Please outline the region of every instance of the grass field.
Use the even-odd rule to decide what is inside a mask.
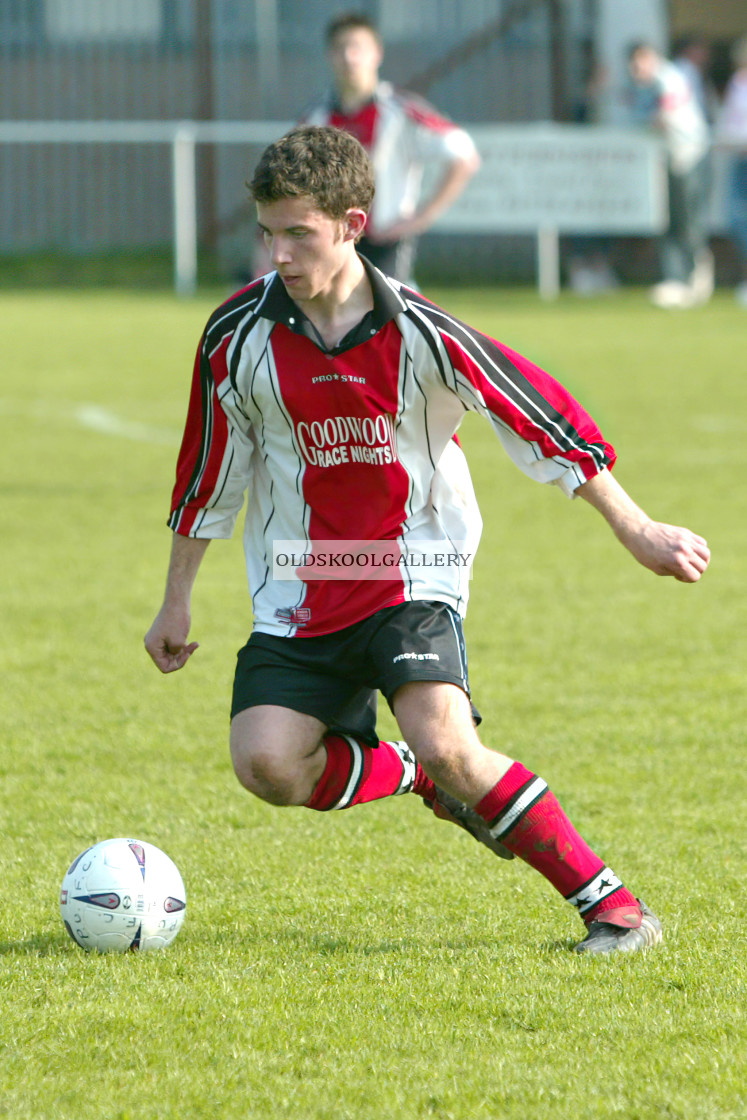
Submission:
[[[409,797],[332,815],[274,809],[244,794],[233,778],[227,752],[227,707],[235,653],[251,626],[239,540],[211,546],[196,591],[193,633],[202,646],[183,673],[161,678],[143,653],[142,638],[160,602],[170,539],[165,519],[194,348],[217,291],[180,303],[167,294],[3,292],[0,421],[2,455],[1,722],[0,1116],[20,1120],[476,1120],[741,1120],[747,1113],[745,834],[745,610],[747,395],[744,314],[723,294],[705,309],[671,315],[648,308],[642,293],[542,306],[533,294],[478,289],[428,293],[550,370],[583,399],[619,452],[618,478],[652,515],[703,532],[714,550],[711,571],[696,587],[661,580],[635,565],[591,508],[528,482],[507,460],[486,423],[469,417],[462,431],[487,522],[467,627],[473,687],[487,738],[547,779],[588,839],[665,922],[665,943],[649,955],[590,961],[567,952],[582,928],[568,906],[526,865],[499,861]],[[155,955],[86,956],[68,939],[57,912],[58,887],[70,859],[96,839],[138,835],[167,850],[183,872],[190,900],[185,925],[175,945]]]

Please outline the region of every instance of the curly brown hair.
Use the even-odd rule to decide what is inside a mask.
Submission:
[[[374,177],[372,165],[364,148],[352,135],[342,130],[327,126],[299,125],[267,147],[261,157],[248,187],[255,202],[268,203],[296,197],[308,197],[322,213],[341,221],[350,208],[360,209],[368,213],[374,196]]]

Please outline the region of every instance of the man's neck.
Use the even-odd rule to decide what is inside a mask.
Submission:
[[[336,92],[338,103],[345,114],[350,115],[356,112],[371,101],[374,96],[378,83],[376,81],[372,86],[368,86],[364,88],[348,86],[338,86]]]
[[[311,299],[294,301],[315,327],[327,347],[331,349],[338,345],[342,339],[374,306],[372,289],[359,256],[355,254],[347,267],[331,281],[330,288]]]

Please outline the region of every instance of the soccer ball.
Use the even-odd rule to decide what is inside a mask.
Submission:
[[[164,948],[176,937],[185,918],[186,894],[181,876],[175,864],[164,852],[150,843],[135,839],[115,838],[99,842],[78,855],[66,873],[61,886],[60,903],[62,918],[69,934],[77,944],[87,951],[118,952],[129,950],[147,951]]]

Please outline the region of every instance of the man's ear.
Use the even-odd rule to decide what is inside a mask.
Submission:
[[[351,208],[346,211],[344,222],[344,240],[357,240],[364,231],[367,219],[367,215],[365,211],[355,208]]]

